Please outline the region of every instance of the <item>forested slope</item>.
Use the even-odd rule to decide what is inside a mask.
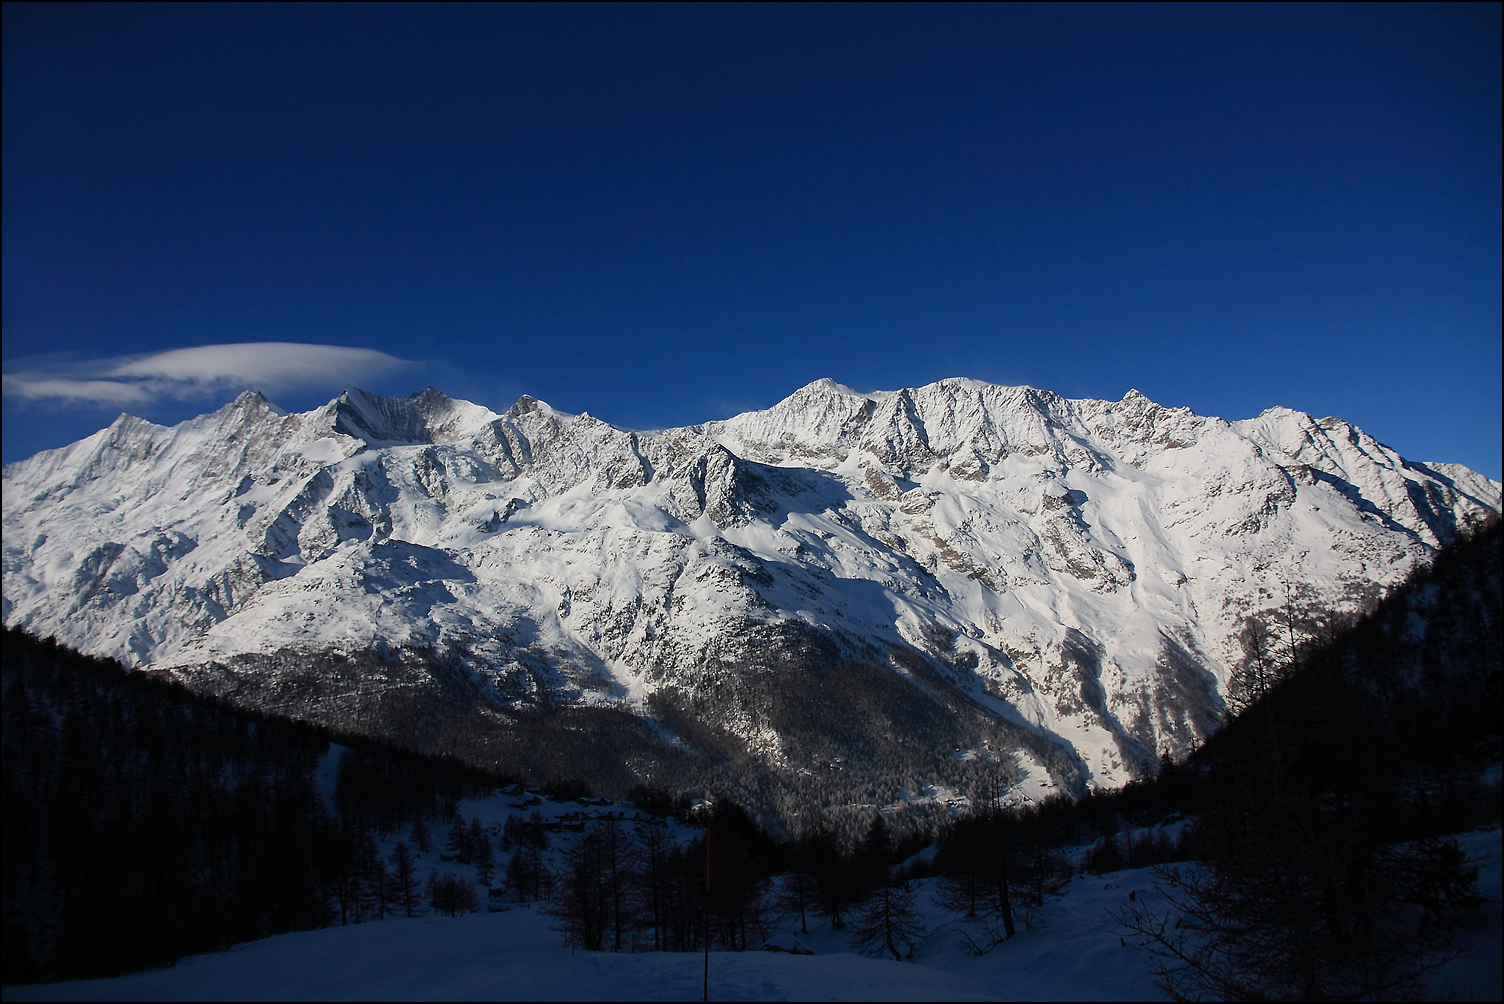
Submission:
[[[177,686],[6,628],[3,659],[4,981],[111,976],[278,932],[319,927],[337,919],[337,885],[350,868],[365,828],[392,829],[398,822],[447,814],[454,801],[508,779],[227,705]],[[320,792],[320,768],[336,782],[333,792]]]

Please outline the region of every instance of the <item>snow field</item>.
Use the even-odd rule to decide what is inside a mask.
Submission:
[[[705,957],[691,953],[592,953],[571,951],[536,904],[499,913],[402,918],[273,937],[216,954],[185,959],[171,968],[116,979],[6,988],[6,1001],[377,1000],[700,1000]],[[1152,957],[1126,944],[1112,914],[1127,905],[1129,893],[1150,906],[1164,901],[1150,869],[1133,869],[1100,876],[1080,875],[1021,926],[1019,935],[978,957],[965,950],[963,932],[977,942],[986,938],[980,922],[968,922],[935,903],[936,880],[919,880],[916,901],[925,912],[927,934],[912,961],[898,962],[852,953],[849,932],[834,932],[821,920],[802,938],[817,955],[711,952],[711,1000],[1157,1000]],[[1460,999],[1499,1000],[1504,849],[1499,829],[1477,831],[1458,837],[1462,849],[1480,865],[1479,890],[1488,900],[1481,916],[1456,938],[1465,955],[1444,968],[1434,985],[1439,994],[1455,992]],[[513,810],[500,797],[462,803],[461,813],[494,826]],[[571,807],[544,800],[539,808],[553,819]],[[458,872],[474,871],[451,863],[440,867]],[[796,932],[787,919],[776,930]],[[444,827],[434,826],[436,848]],[[693,832],[675,827],[681,839]],[[421,859],[437,862],[437,851]]]

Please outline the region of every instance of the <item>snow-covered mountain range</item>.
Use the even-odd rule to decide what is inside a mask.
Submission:
[[[1501,485],[1460,466],[1409,462],[1347,423],[1277,408],[1238,423],[1159,406],[1134,391],[1118,402],[1067,399],[1036,389],[953,378],[919,388],[864,394],[821,379],[767,410],[665,432],[633,432],[524,397],[503,415],[429,391],[387,399],[352,389],[318,410],[289,415],[255,392],[171,429],[128,416],[83,441],[4,467],[4,622],[246,701],[476,759],[620,785],[635,777],[673,786],[715,782],[788,819],[810,803],[936,804],[965,795],[988,776],[1027,797],[1050,787],[1116,786],[1203,737],[1216,721],[1253,618],[1305,633],[1371,603],[1465,524],[1501,507]]]

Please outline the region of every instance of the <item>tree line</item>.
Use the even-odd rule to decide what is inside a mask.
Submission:
[[[4,980],[8,984],[39,980],[113,976],[277,933],[347,921],[372,907],[383,912],[405,896],[401,865],[375,859],[375,840],[414,820],[445,818],[460,801],[515,779],[223,703],[154,674],[130,673],[114,661],[91,658],[6,627],[3,648],[3,812]],[[342,745],[331,813],[318,789],[317,770],[334,741]]]
[[[796,839],[778,838],[725,798],[686,810],[681,796],[677,815],[701,831],[685,844],[670,839],[660,818],[632,824],[611,818],[595,822],[566,852],[560,874],[548,878],[555,892],[549,908],[569,944],[589,950],[656,951],[746,950],[759,947],[779,923],[793,924],[804,934],[816,923],[849,932],[860,949],[900,958],[909,957],[923,932],[911,882],[940,875],[945,905],[980,921],[987,930],[979,952],[1016,934],[1074,867],[1049,844],[1052,832],[1041,812],[990,805],[969,813],[941,831],[934,854],[916,859],[915,854],[937,843],[935,832],[913,830],[899,838],[881,812],[872,812],[867,832],[855,842],[843,842],[829,826],[815,826]],[[507,878],[520,899],[536,886],[535,868],[537,837],[519,823],[519,843]],[[639,789],[640,804],[664,806],[673,802],[662,790]]]
[[[1428,997],[1435,972],[1452,957],[1451,932],[1477,907],[1476,872],[1449,835],[1500,820],[1500,787],[1484,770],[1499,762],[1504,709],[1501,681],[1504,585],[1500,524],[1496,517],[1464,534],[1366,616],[1347,624],[1300,616],[1288,601],[1271,622],[1251,626],[1236,715],[1183,765],[1162,771],[1149,790],[1123,793],[1126,799],[1171,801],[1197,814],[1181,856],[1201,861],[1203,868],[1160,867],[1156,874],[1176,908],[1175,915],[1134,905],[1119,917],[1127,932],[1157,958],[1160,988],[1172,999],[1418,999]]]

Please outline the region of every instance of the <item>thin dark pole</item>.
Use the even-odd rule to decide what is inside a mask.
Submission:
[[[707,825],[705,845],[705,871],[704,882],[705,894],[704,967],[704,979],[703,1000],[708,1002],[708,972],[710,937],[711,853],[713,824]]]

